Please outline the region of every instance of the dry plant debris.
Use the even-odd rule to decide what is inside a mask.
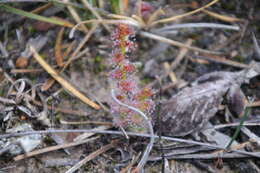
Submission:
[[[255,63],[248,69],[238,72],[224,72],[222,71],[205,74],[197,79],[191,84],[193,86],[185,88],[166,102],[162,103],[162,111],[161,113],[163,126],[162,131],[166,134],[172,136],[184,136],[191,133],[200,131],[216,113],[225,96],[227,97],[227,103],[230,110],[233,113],[237,116],[241,116],[243,113],[246,106],[246,98],[243,93],[240,89],[241,84],[249,82],[250,79],[260,74],[260,63]]]
[[[0,6],[0,47],[0,172],[36,172],[40,170],[46,172],[122,172],[180,172],[179,166],[187,172],[199,172],[203,169],[209,172],[259,172],[259,162],[255,158],[259,158],[259,140],[260,112],[259,77],[252,77],[259,74],[259,62],[253,68],[250,63],[254,60],[259,61],[259,25],[259,2],[247,2],[219,0],[199,1],[177,1],[111,0],[83,0],[79,1],[65,0],[40,1],[24,0],[1,0]],[[126,127],[112,121],[113,114],[108,109],[110,99],[136,117],[132,120],[141,120],[137,107],[145,112],[142,108],[125,102],[118,97],[118,90],[116,90],[112,99],[109,88],[108,75],[111,70],[109,65],[112,43],[109,37],[113,28],[119,23],[132,26],[136,32],[137,50],[130,59],[135,67],[134,75],[143,88],[148,85],[154,91],[153,99],[162,106],[152,114],[154,129],[159,135],[129,132]],[[13,157],[9,151],[14,145],[27,152]],[[9,133],[9,131],[28,123],[32,127],[27,131]],[[253,110],[243,123],[240,119],[246,106]],[[24,146],[32,136],[40,136],[37,145]],[[233,139],[234,127],[241,128],[237,140]],[[195,131],[203,136],[195,141],[190,139]],[[181,162],[177,160],[194,160],[193,164],[187,166],[187,162]],[[119,121],[129,122],[130,113]],[[226,144],[234,140],[233,145],[226,151]],[[148,67],[148,62],[153,64],[143,74],[143,67]],[[64,88],[77,98],[74,98],[63,92]],[[53,134],[62,137],[61,141],[54,140]],[[43,156],[47,156],[47,160],[56,164],[50,164],[44,161]],[[179,138],[161,136],[161,132],[168,136],[179,136]],[[119,126],[122,131],[114,130]],[[57,153],[61,159],[54,157]],[[232,163],[224,159],[232,159]],[[158,164],[150,163],[156,160]],[[236,158],[245,158],[243,161]]]

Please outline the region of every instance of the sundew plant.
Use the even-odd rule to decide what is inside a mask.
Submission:
[[[154,109],[155,105],[152,99],[153,91],[149,88],[144,88],[140,89],[135,78],[135,74],[137,70],[134,64],[128,60],[131,53],[136,47],[134,38],[135,34],[134,29],[129,26],[125,24],[118,24],[112,36],[113,43],[113,47],[111,60],[113,69],[108,76],[110,77],[113,90],[114,90],[116,99],[122,103],[135,108],[139,110],[145,114],[145,115],[150,116]],[[114,99],[111,103],[111,111],[114,118],[114,122],[115,126],[126,128],[135,131],[145,131],[147,128],[147,123],[145,123],[144,118],[140,114],[126,106],[119,105]]]

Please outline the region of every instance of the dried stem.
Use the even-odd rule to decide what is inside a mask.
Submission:
[[[82,166],[82,165],[98,156],[99,155],[107,151],[115,146],[115,144],[119,141],[113,141],[109,144],[108,144],[93,152],[82,160],[72,167],[67,171],[65,172],[68,173],[72,173],[74,172]]]
[[[98,138],[96,137],[95,137],[81,141],[74,142],[62,144],[54,146],[52,146],[36,150],[31,152],[16,156],[14,159],[16,161],[17,161],[30,157],[41,154],[48,152],[71,147],[80,145],[94,140]]]
[[[159,33],[165,33],[169,32],[173,30],[185,28],[185,29],[190,28],[207,28],[222,29],[233,30],[238,31],[240,29],[239,26],[232,25],[228,25],[215,23],[186,23],[182,24],[176,24],[168,26],[155,30],[154,31],[154,32]]]
[[[65,130],[57,129],[52,129],[50,130],[28,131],[24,132],[13,133],[0,135],[0,139],[5,138],[16,137],[29,135],[36,134],[42,134],[61,133],[81,133],[85,132],[88,133],[107,134],[111,134],[124,135],[124,133],[120,131],[105,130],[87,129],[63,129]],[[226,150],[223,147],[207,143],[197,142],[198,141],[189,140],[178,138],[162,136],[161,139],[172,141],[176,142],[185,143],[203,146],[213,149],[219,149]],[[153,138],[158,138],[160,137],[156,135],[152,136],[149,134],[136,133],[130,132],[126,132],[127,135],[130,136],[149,137],[147,138],[155,137]],[[231,151],[254,157],[260,158],[260,155],[250,152],[243,151],[239,150],[230,149],[229,151]]]

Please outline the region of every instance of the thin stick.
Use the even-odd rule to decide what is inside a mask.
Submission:
[[[89,4],[87,0],[81,0],[81,1],[86,8],[91,11],[91,13],[95,16],[96,16],[97,19],[102,20],[103,20],[101,16],[100,16],[98,12],[97,14],[97,11]],[[110,31],[110,30],[109,26],[104,23],[102,23],[102,24],[109,33]]]
[[[230,23],[242,21],[243,20],[235,17],[233,17],[221,15],[217,13],[215,13],[205,9],[202,10],[202,11],[210,16],[223,21],[228,22],[232,22]]]
[[[81,23],[82,21],[76,10],[75,10],[73,6],[69,5],[65,6],[67,7],[70,13],[73,18],[77,23]],[[88,28],[84,25],[81,26],[81,27],[84,31],[86,34],[88,32]],[[70,3],[69,0],[63,0],[64,3]]]
[[[239,122],[235,122],[235,123],[224,124],[216,125],[215,124],[214,129],[219,129],[229,127],[235,127],[239,125]],[[260,120],[255,120],[257,121],[248,121],[244,122],[244,124],[242,125],[247,126],[260,126]]]
[[[195,58],[203,59],[215,62],[220,63],[231,66],[241,68],[249,68],[250,66],[246,64],[241,63],[227,59],[223,57],[212,55],[207,54],[203,56],[198,56]],[[193,59],[193,57],[188,57],[191,58]]]
[[[166,38],[162,36],[157,35],[147,32],[142,31],[139,33],[143,36],[156,40],[166,43],[170,44],[177,47],[184,47],[191,50],[196,51],[203,53],[210,54],[214,54],[218,55],[221,54],[220,52],[212,51],[207,50],[199,48],[193,46],[189,46],[177,41]]]
[[[42,69],[13,69],[9,72],[14,74],[19,73],[36,73],[41,72],[44,70]]]
[[[80,43],[76,49],[72,54],[68,61],[66,63],[61,71],[62,73],[67,67],[75,58],[84,45],[85,45],[92,35],[96,29],[98,25],[99,24],[94,24],[94,25],[91,29],[86,35]]]
[[[176,24],[168,26],[155,30],[153,31],[157,33],[162,33],[162,32],[166,33],[173,30],[185,28],[185,29],[190,28],[207,28],[222,29],[233,30],[238,31],[240,29],[239,26],[232,25],[228,25],[215,23],[185,23],[181,24]]]
[[[93,121],[76,121],[78,122],[74,121],[66,121],[62,119],[60,119],[60,123],[62,124],[71,125],[76,125],[85,124],[89,124],[102,125],[111,126],[114,124],[111,122],[107,122]]]
[[[74,34],[75,30],[81,25],[84,24],[93,23],[97,24],[101,23],[112,24],[116,24],[121,23],[126,24],[137,27],[140,27],[140,25],[136,20],[132,19],[133,20],[128,19],[124,20],[110,20],[104,19],[102,20],[92,19],[90,20],[84,21],[80,23],[79,23],[73,27],[69,35],[70,39]]]
[[[86,140],[74,142],[68,143],[63,144],[54,146],[48,147],[41,149],[36,150],[31,152],[19,155],[15,157],[14,158],[15,161],[17,161],[27,158],[37,155],[45,153],[52,151],[59,150],[59,149],[63,149],[79,145],[92,141],[97,139],[99,137],[94,137]]]
[[[99,155],[113,148],[118,141],[112,141],[111,143],[104,146],[94,152],[93,152],[82,160],[72,167],[67,171],[65,172],[68,173],[72,173],[79,169],[79,168],[87,162],[93,159]]]
[[[16,137],[29,135],[36,134],[42,134],[61,133],[84,133],[84,132],[88,133],[107,134],[111,134],[115,135],[115,134],[124,136],[123,132],[119,131],[107,130],[103,130],[83,129],[67,129],[63,130],[57,129],[52,129],[50,130],[44,130],[32,131],[22,132],[7,134],[0,135],[0,139],[5,138]],[[161,139],[172,141],[176,142],[185,143],[203,146],[214,149],[219,149],[226,150],[224,149],[226,148],[215,145],[207,143],[197,142],[198,141],[189,140],[178,138],[162,136]],[[231,151],[247,155],[254,157],[260,158],[260,155],[250,152],[243,151],[231,149],[228,151]],[[146,137],[150,138],[153,137],[149,134],[143,134],[141,133],[125,132],[130,136]],[[152,136],[155,138],[159,138],[160,137],[156,135]]]
[[[249,156],[250,155],[246,155],[237,153],[212,153],[208,154],[194,154],[178,155],[166,156],[167,159],[186,160],[184,159],[199,159],[203,160],[216,159],[222,158],[223,159],[227,158],[225,159],[242,158],[248,158]],[[153,157],[148,160],[150,161],[156,161],[161,160],[161,157]],[[254,154],[260,155],[260,152],[255,152]]]
[[[161,23],[165,23],[174,21],[180,18],[181,18],[192,15],[193,14],[197,13],[211,6],[219,1],[220,0],[213,0],[213,1],[202,7],[195,10],[191,11],[190,12],[175,16],[159,20],[155,21],[153,23],[152,22],[150,26],[151,26]]]

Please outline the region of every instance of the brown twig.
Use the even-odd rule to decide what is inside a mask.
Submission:
[[[44,70],[42,69],[12,69],[10,73],[16,74],[17,73],[36,73],[41,72]]]
[[[93,152],[82,160],[72,167],[67,171],[65,172],[68,173],[72,173],[79,169],[80,167],[89,161],[95,158],[101,154],[115,147],[115,145],[119,142],[117,139],[116,141],[112,141],[111,143],[104,146],[103,146],[99,149],[94,152]]]
[[[212,17],[223,21],[225,22],[229,22],[232,23],[241,21],[243,20],[235,17],[232,17],[223,15],[213,12],[212,12],[208,10],[204,9],[201,11]]]
[[[235,67],[242,68],[249,68],[250,66],[246,64],[241,63],[227,59],[223,57],[212,55],[206,54],[203,56],[197,56],[197,58],[203,59],[219,63]],[[192,58],[194,57],[190,57],[188,58]]]
[[[184,47],[182,47],[179,52],[177,56],[173,62],[171,64],[171,71],[175,70],[180,63],[188,52],[188,49]],[[193,41],[192,39],[188,39],[184,44],[188,46],[191,46]]]
[[[63,40],[64,27],[62,27],[58,33],[55,45],[55,54],[56,62],[59,67],[62,67],[63,65],[63,56],[61,50],[62,38]]]
[[[179,15],[167,18],[162,19],[152,22],[150,26],[156,25],[162,23],[166,23],[170,22],[175,21],[178,19],[189,16],[193,14],[197,13],[211,6],[219,1],[220,0],[213,0],[213,1],[202,7],[192,11]]]
[[[95,140],[99,137],[94,137],[86,140],[74,142],[68,143],[63,144],[54,146],[48,147],[41,149],[36,150],[31,152],[20,155],[17,156],[13,158],[16,162],[17,161],[27,158],[41,154],[57,150],[62,149],[63,149],[75,146],[84,144],[91,141]]]
[[[82,21],[76,10],[74,9],[75,8],[69,5],[67,5],[67,7],[70,13],[73,18],[77,23],[81,23]],[[88,32],[88,28],[84,25],[81,26],[81,27],[86,34]],[[65,0],[62,2],[67,3],[71,2],[69,1],[71,0]]]

